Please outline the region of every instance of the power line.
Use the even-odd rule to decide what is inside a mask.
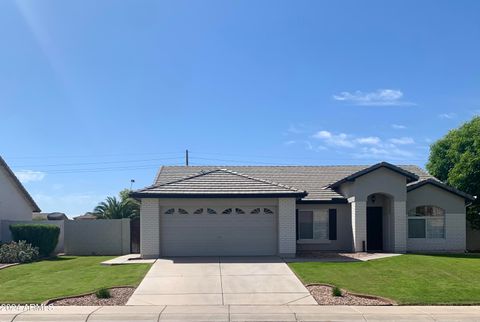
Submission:
[[[96,162],[74,163],[69,163],[47,164],[42,164],[18,165],[14,165],[12,166],[18,168],[21,167],[46,167],[67,166],[89,165],[106,164],[116,164],[120,163],[141,162],[158,161],[180,159],[179,157],[170,157],[168,158],[159,158],[149,159],[135,160],[113,161]]]

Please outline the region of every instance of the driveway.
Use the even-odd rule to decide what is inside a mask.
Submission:
[[[154,264],[129,300],[127,305],[288,305],[307,305],[316,304],[316,302],[305,287],[280,257],[203,257],[191,258],[182,258],[158,259]]]

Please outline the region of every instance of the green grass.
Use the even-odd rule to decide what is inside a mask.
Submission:
[[[54,259],[15,266],[0,270],[0,303],[40,303],[48,299],[92,292],[101,288],[107,288],[115,286],[138,285],[150,267],[150,264],[141,264],[105,266],[99,264],[104,261],[113,258],[112,256],[63,256]]]
[[[392,299],[401,304],[480,304],[480,254],[475,254],[460,255],[405,255],[366,262],[322,263],[318,262],[290,263],[289,265],[304,283],[327,283],[353,292],[380,296]]]

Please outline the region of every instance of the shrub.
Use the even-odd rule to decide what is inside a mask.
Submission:
[[[49,256],[54,250],[58,242],[60,232],[60,228],[54,225],[40,224],[15,224],[10,226],[10,231],[11,231],[13,240],[16,241],[24,240],[29,243],[38,248],[41,256]]]
[[[100,299],[110,298],[111,296],[110,291],[106,288],[102,288],[95,292],[96,297]]]
[[[332,295],[335,297],[340,297],[342,296],[342,292],[340,288],[336,286],[332,288]]]
[[[27,243],[24,241],[17,242],[13,242],[0,245],[0,263],[24,263],[31,262],[39,258],[39,251],[37,247],[33,247],[32,245]]]

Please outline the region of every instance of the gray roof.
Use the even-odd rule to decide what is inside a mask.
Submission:
[[[10,178],[19,191],[30,205],[32,209],[32,212],[40,212],[41,210],[27,191],[18,179],[14,173],[0,155],[0,167],[2,167],[6,170],[7,174]]]
[[[197,175],[202,171],[209,171],[221,169],[227,169],[250,177],[291,187],[300,191],[305,191],[309,194],[302,200],[315,200],[326,201],[334,199],[345,199],[342,195],[330,188],[328,186],[349,176],[372,166],[370,165],[349,165],[345,166],[165,166],[161,167],[158,173],[153,186],[149,189],[193,175]],[[413,165],[399,165],[398,167],[419,177],[419,181],[433,177],[417,166]],[[223,184],[224,188],[230,189],[234,187],[231,183]]]
[[[161,196],[169,197],[176,196],[197,196],[201,197],[216,196],[288,196],[304,197],[306,192],[289,186],[271,181],[272,180],[261,179],[247,175],[228,169],[217,169],[219,168],[205,169],[201,168],[195,169],[190,169],[193,167],[185,167],[186,172],[179,172],[173,177],[167,177],[144,189],[138,190],[131,195],[138,197]]]

